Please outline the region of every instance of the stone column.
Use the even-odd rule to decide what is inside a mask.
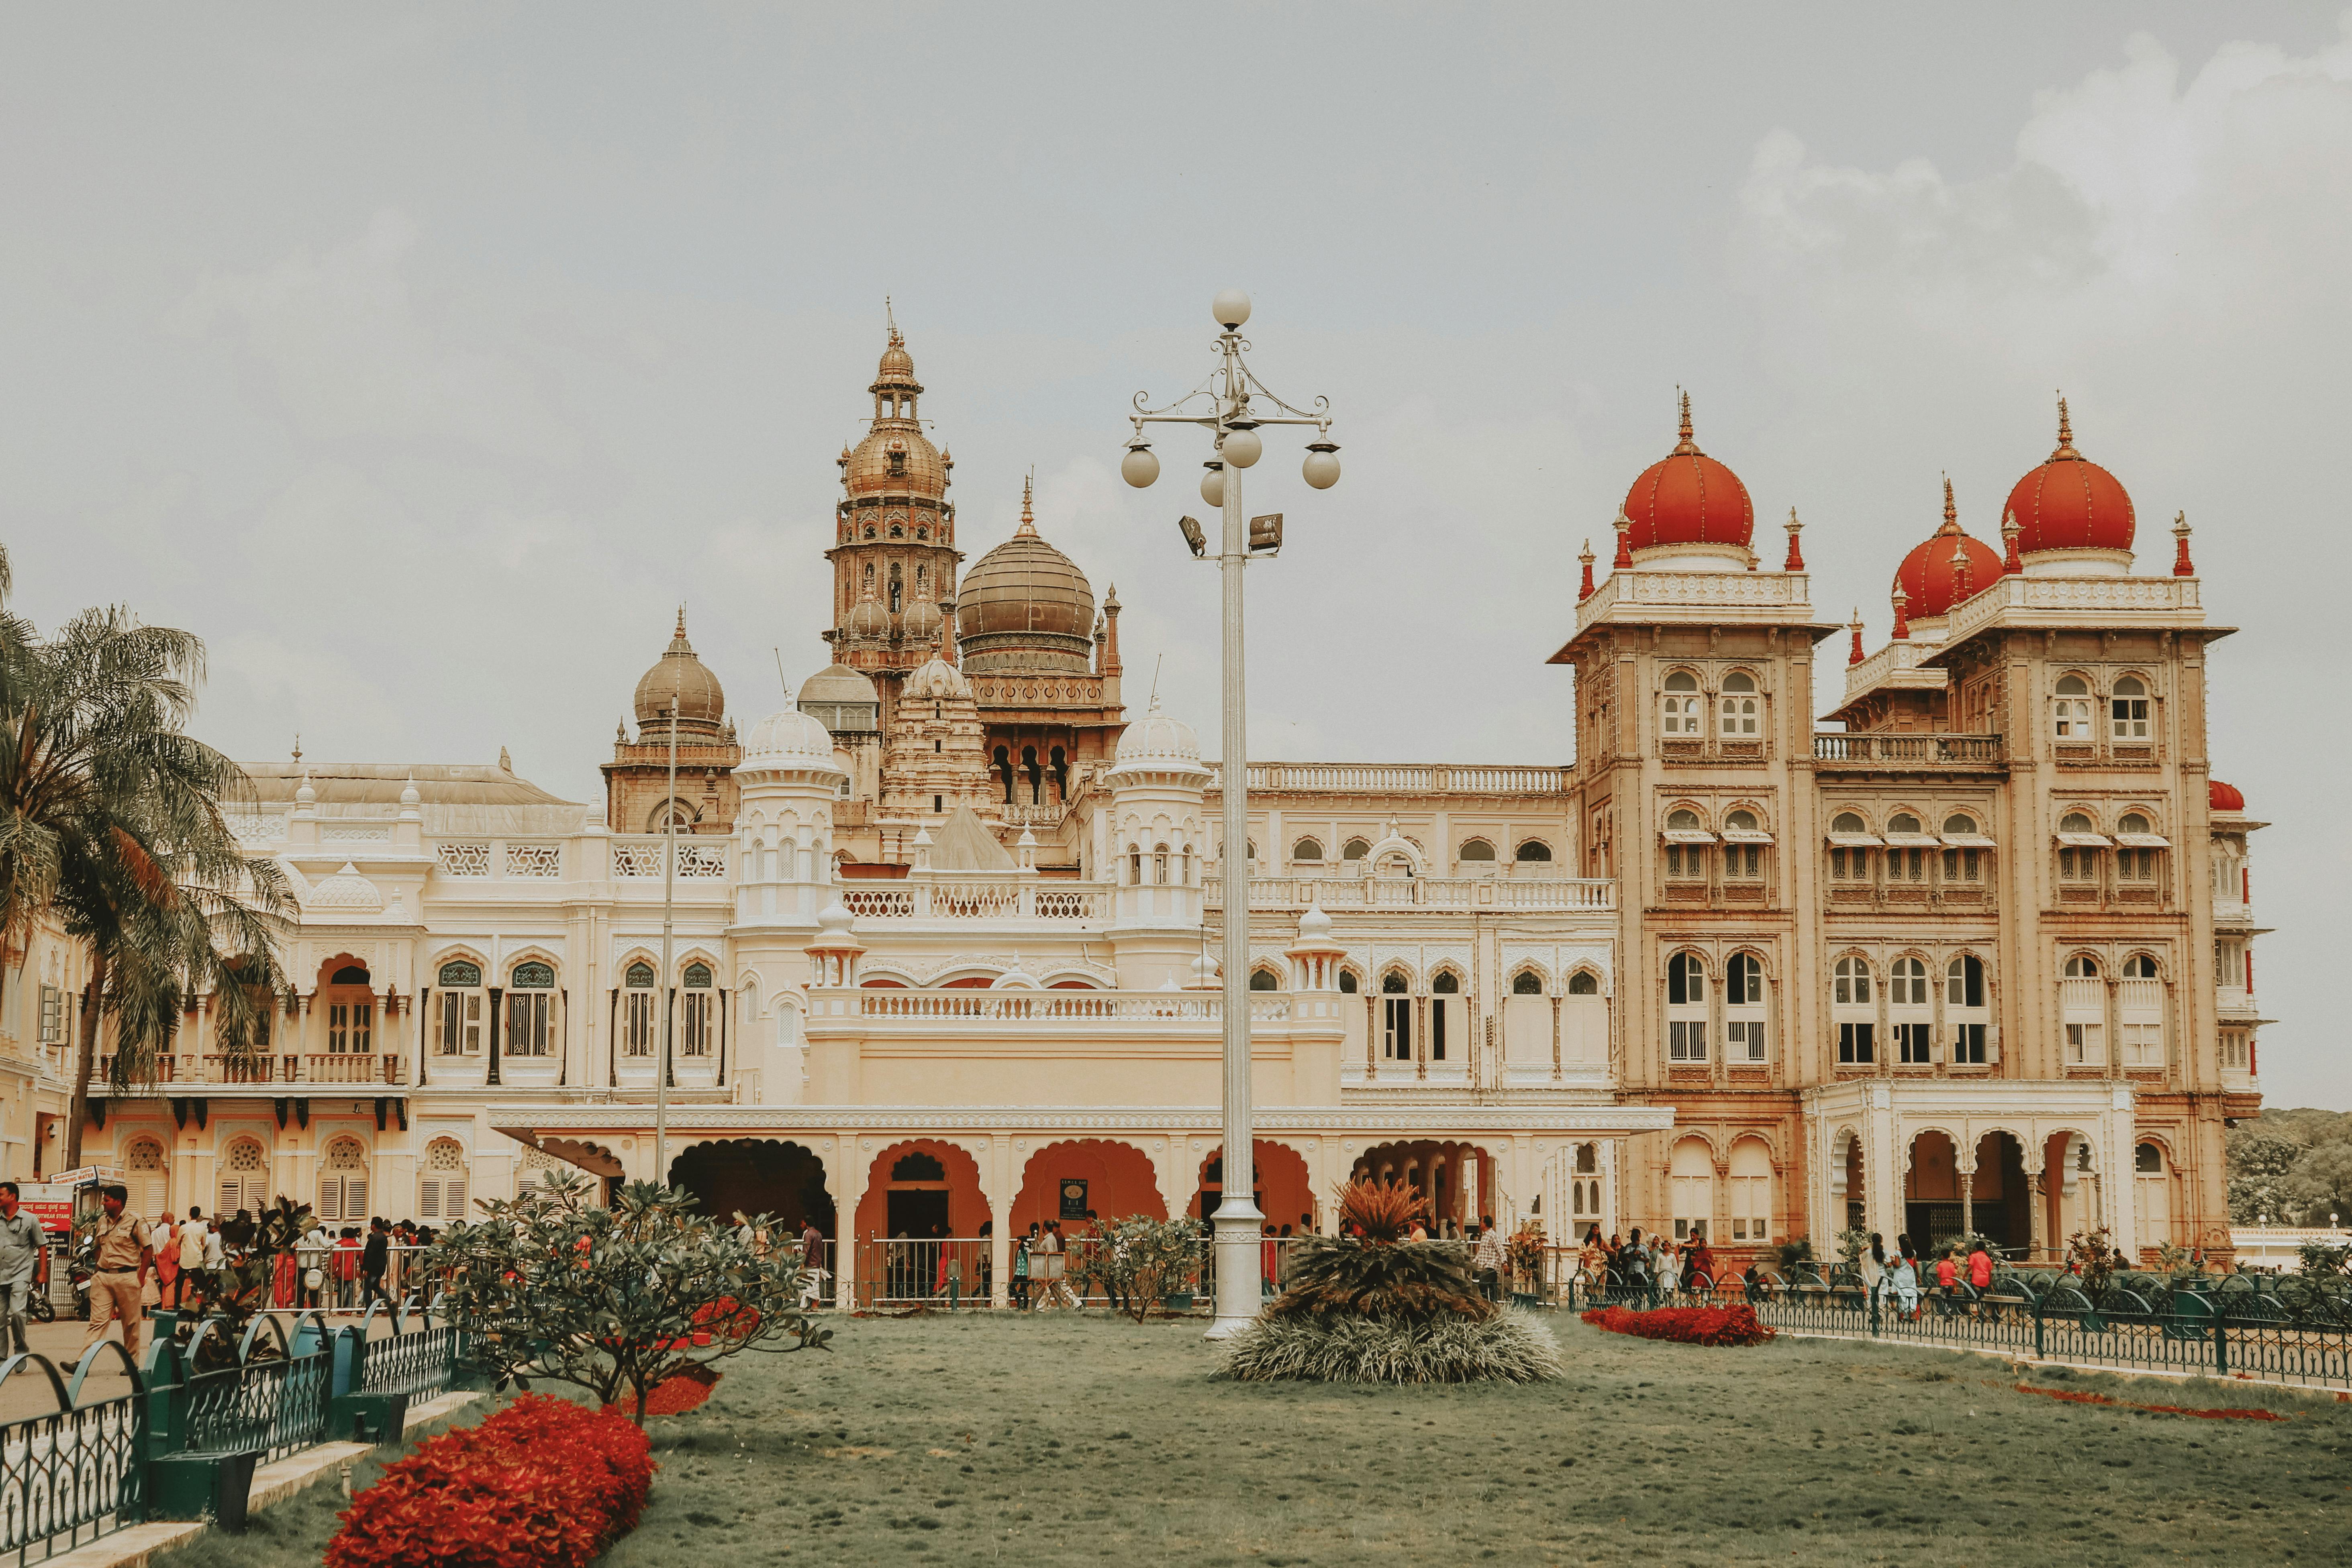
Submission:
[[[1974,1147],[1966,1150],[1956,1149],[1956,1177],[1963,1215],[1963,1234],[1973,1235],[1975,1230],[1973,1217],[1973,1189],[1978,1149]]]
[[[984,1169],[992,1176],[994,1194],[990,1198],[992,1223],[990,1247],[992,1288],[990,1305],[1001,1308],[1009,1305],[1013,1239],[1011,1232],[1013,1203],[1018,1195],[1012,1178],[1010,1141],[1002,1134],[990,1135]],[[983,1183],[984,1194],[991,1184]]]
[[[2038,1262],[2048,1254],[2048,1232],[2046,1205],[2046,1179],[2043,1172],[2036,1171],[2028,1174],[2030,1238],[2031,1258]],[[2046,1162],[2046,1148],[2042,1156]]]
[[[854,1311],[856,1304],[855,1283],[859,1239],[856,1232],[856,1213],[868,1185],[873,1154],[857,1136],[844,1135],[840,1141],[844,1160],[843,1194],[836,1201],[835,1289],[837,1308],[844,1312]]]

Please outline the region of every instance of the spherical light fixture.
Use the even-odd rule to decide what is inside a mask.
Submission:
[[[1338,446],[1327,440],[1309,444],[1302,469],[1303,477],[1309,486],[1318,490],[1327,489],[1335,485],[1339,476],[1340,466],[1337,455]]]
[[[1237,468],[1247,468],[1254,465],[1263,455],[1264,447],[1262,439],[1253,428],[1228,428],[1220,449],[1224,461]]]
[[[1160,474],[1160,463],[1149,445],[1139,434],[1129,445],[1120,465],[1121,476],[1131,486],[1139,488],[1148,487],[1155,482]]]
[[[1213,315],[1219,323],[1229,329],[1237,329],[1247,321],[1252,312],[1251,299],[1244,290],[1230,288],[1219,292],[1213,303]]]
[[[1222,464],[1213,461],[1203,465],[1206,469],[1200,486],[1200,492],[1205,503],[1212,507],[1222,508],[1224,503],[1224,476]]]

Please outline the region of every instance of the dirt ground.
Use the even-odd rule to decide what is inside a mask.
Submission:
[[[936,1552],[942,1560],[1037,1563],[1864,1563],[1929,1554],[1938,1565],[2352,1561],[2352,1406],[2244,1385],[2043,1373],[2036,1385],[2151,1404],[2277,1410],[2286,1420],[2197,1419],[2024,1394],[2004,1363],[1955,1353],[1786,1340],[1750,1350],[1711,1350],[1611,1335],[1555,1316],[1572,1375],[1551,1386],[1408,1389],[1234,1384],[1211,1378],[1215,1358],[1193,1322],[977,1316],[839,1322],[833,1352],[738,1360],[701,1411],[651,1423],[660,1470],[643,1525],[605,1557],[614,1568],[675,1568],[681,1561],[877,1563]],[[163,1560],[176,1568],[283,1568],[317,1563],[341,1500],[331,1485],[259,1516],[244,1540],[213,1539]]]

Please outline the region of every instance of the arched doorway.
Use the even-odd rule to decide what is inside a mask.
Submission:
[[[1446,1234],[1450,1226],[1455,1235],[1495,1211],[1497,1196],[1492,1159],[1480,1148],[1470,1143],[1433,1140],[1418,1140],[1374,1145],[1356,1158],[1350,1178],[1399,1182],[1411,1186],[1430,1202],[1435,1237]]]
[[[1320,1228],[1311,1179],[1304,1157],[1288,1146],[1264,1139],[1252,1140],[1254,1199],[1265,1220],[1278,1235],[1286,1225],[1294,1235]],[[1202,1160],[1190,1212],[1193,1217],[1213,1218],[1224,1196],[1223,1149],[1218,1146]]]
[[[1995,1132],[1983,1134],[1978,1141],[1974,1174],[1969,1187],[1969,1225],[2006,1252],[2021,1256],[2031,1241],[2031,1196],[2026,1178],[2022,1144],[2010,1133]]]
[[[1961,1191],[1957,1149],[1951,1137],[1941,1131],[1927,1130],[1914,1136],[1905,1183],[1904,1230],[1921,1257],[1931,1257],[1964,1233],[1966,1217]]]
[[[811,1219],[828,1239],[835,1235],[836,1215],[823,1161],[814,1152],[798,1144],[770,1139],[739,1139],[698,1144],[684,1149],[671,1163],[669,1183],[692,1194],[703,1212],[726,1219],[740,1212],[746,1217],[771,1216],[779,1240],[794,1239]]]
[[[1152,1165],[1142,1151],[1123,1142],[1087,1139],[1059,1142],[1042,1146],[1028,1157],[1010,1215],[1012,1236],[1026,1235],[1032,1226],[1058,1220],[1066,1233],[1083,1226],[1090,1210],[1105,1224],[1137,1215],[1164,1220],[1168,1215]]]
[[[856,1276],[860,1301],[920,1299],[944,1293],[949,1265],[953,1264],[963,1291],[984,1293],[988,1287],[979,1259],[987,1249],[967,1239],[986,1235],[991,1215],[974,1157],[958,1145],[941,1140],[916,1139],[892,1144],[878,1152],[869,1168],[866,1188],[856,1212],[856,1232],[860,1240]]]

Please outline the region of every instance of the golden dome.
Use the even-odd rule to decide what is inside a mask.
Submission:
[[[1014,536],[989,551],[965,574],[956,598],[959,641],[965,669],[974,673],[1000,670],[1090,672],[1095,607],[1088,580],[1066,556],[1035,534],[1029,487],[1025,485],[1022,520]]]
[[[854,605],[843,621],[842,631],[852,642],[887,642],[890,632],[890,615],[877,597],[870,580],[866,585],[859,602]]]
[[[949,465],[921,431],[917,411],[921,387],[902,335],[893,322],[870,393],[876,398],[875,416],[869,434],[840,459],[845,488],[852,497],[877,494],[917,495],[939,499],[947,486]]]
[[[667,721],[675,697],[680,726],[715,728],[724,714],[723,690],[717,677],[697,658],[687,638],[683,607],[679,609],[674,637],[661,659],[641,677],[635,690],[634,709],[640,726]]]

